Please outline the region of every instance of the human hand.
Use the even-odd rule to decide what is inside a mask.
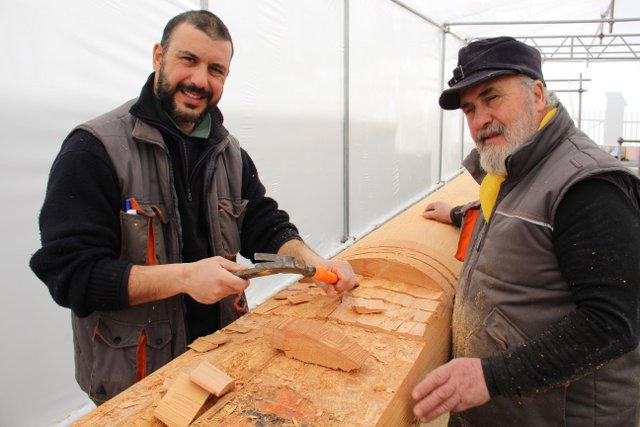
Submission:
[[[412,398],[417,401],[413,411],[415,415],[422,423],[431,421],[448,412],[458,412],[481,405],[489,401],[490,397],[485,380],[480,359],[476,358],[456,358],[430,372],[412,391]]]
[[[435,201],[427,204],[422,214],[425,219],[429,219],[438,221],[443,223],[450,224],[452,223],[450,213],[452,206],[442,201]]]
[[[238,277],[232,274],[232,272],[248,268],[236,263],[222,257],[216,256],[217,257],[206,258],[197,262],[185,264],[185,268],[183,292],[188,294],[196,301],[203,304],[212,304],[229,295],[241,293],[248,287],[249,281]]]
[[[338,280],[335,284],[330,284],[316,280],[313,281],[326,292],[327,296],[334,296],[342,292],[348,291],[358,285],[355,274],[351,266],[346,260],[334,259],[322,263],[322,267],[337,275]]]

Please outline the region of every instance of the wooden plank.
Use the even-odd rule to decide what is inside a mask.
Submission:
[[[203,353],[189,351],[79,420],[76,425],[163,425],[152,413],[165,392],[164,384],[193,369],[206,359],[237,380],[235,388],[223,396],[209,398],[191,424],[198,426],[214,425],[401,426],[413,425],[411,389],[427,372],[446,361],[449,351],[449,329],[454,290],[461,264],[453,258],[458,232],[454,227],[422,219],[421,213],[428,201],[441,199],[457,205],[477,197],[478,185],[465,173],[357,242],[337,256],[349,261],[358,275],[360,286],[342,296],[327,298],[320,289],[309,283],[295,283],[226,328],[210,336],[210,341],[225,343]],[[347,372],[289,358],[280,350],[273,348],[263,332],[271,322],[293,320],[315,321],[335,333],[349,338],[370,353],[359,368]],[[383,305],[384,311],[359,314],[354,308],[354,301],[369,300]]]

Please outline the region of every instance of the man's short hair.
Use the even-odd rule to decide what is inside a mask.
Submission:
[[[160,44],[165,53],[170,43],[172,34],[176,27],[183,23],[187,23],[208,35],[211,39],[215,40],[230,41],[233,53],[233,43],[228,29],[222,20],[217,16],[211,12],[204,10],[194,10],[181,13],[169,20],[164,29]]]

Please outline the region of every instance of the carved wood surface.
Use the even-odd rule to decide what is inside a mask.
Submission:
[[[453,258],[459,233],[454,227],[423,219],[421,213],[428,200],[444,200],[454,205],[477,198],[478,185],[465,173],[361,239],[336,256],[350,262],[358,275],[360,286],[341,296],[330,298],[312,284],[296,282],[226,328],[195,342],[192,349],[79,420],[75,425],[163,425],[153,414],[172,383],[207,360],[235,380],[235,388],[220,397],[210,395],[190,425],[243,426],[265,425],[314,426],[407,426],[415,424],[410,393],[413,387],[427,372],[445,362],[449,351],[449,328],[454,291],[461,264]],[[347,338],[369,353],[359,368],[346,371],[288,357],[281,350],[272,346],[269,330],[271,322],[288,322],[298,320],[315,322],[319,328]]]

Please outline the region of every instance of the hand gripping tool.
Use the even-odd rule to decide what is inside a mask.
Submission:
[[[267,261],[265,262],[256,263],[254,267],[233,272],[233,274],[244,279],[248,279],[281,273],[298,274],[318,280],[330,284],[335,284],[339,280],[336,274],[322,267],[309,265],[304,261],[291,256],[287,256],[267,253],[255,253],[253,258],[257,261]],[[234,300],[234,305],[239,314],[246,309],[246,301],[241,294]]]

